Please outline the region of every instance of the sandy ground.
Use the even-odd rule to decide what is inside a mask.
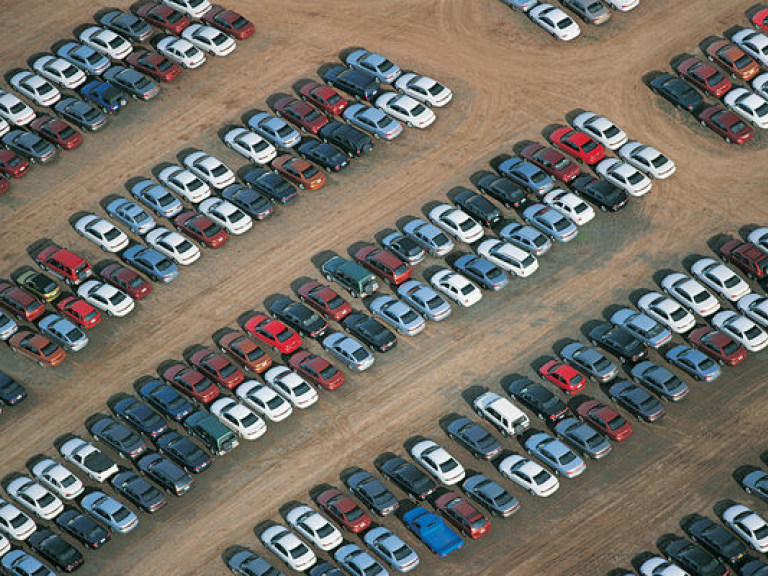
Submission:
[[[238,168],[244,162],[220,143],[216,131],[307,76],[349,46],[362,45],[383,52],[402,65],[437,77],[455,89],[455,100],[425,134],[409,132],[395,143],[383,144],[318,193],[310,193],[218,252],[211,252],[170,286],[159,286],[129,319],[107,321],[95,331],[92,346],[55,370],[45,370],[0,349],[0,366],[30,387],[30,400],[2,415],[1,471],[11,473],[37,452],[53,453],[53,438],[68,431],[84,433],[82,422],[113,393],[130,390],[133,381],[197,343],[210,343],[210,335],[276,293],[288,293],[296,278],[318,276],[315,265],[326,249],[340,253],[439,199],[521,140],[542,140],[542,130],[577,108],[591,109],[615,119],[631,137],[652,143],[676,160],[678,173],[618,215],[601,215],[570,246],[556,246],[535,276],[454,315],[382,357],[368,374],[350,376],[342,390],[324,395],[314,408],[273,427],[263,439],[237,449],[200,478],[194,491],[153,517],[142,516],[139,529],[88,555],[82,574],[139,575],[223,574],[221,554],[229,544],[244,544],[261,550],[252,528],[263,520],[279,520],[279,507],[291,500],[308,501],[310,490],[322,483],[340,484],[340,474],[349,466],[371,467],[383,451],[404,452],[403,442],[419,433],[447,443],[438,422],[446,413],[469,413],[466,399],[479,386],[498,390],[503,375],[525,372],[561,338],[578,337],[583,325],[640,288],[653,288],[655,271],[681,267],[690,254],[710,254],[707,242],[716,233],[737,233],[745,224],[768,222],[765,181],[754,168],[765,162],[765,136],[737,151],[656,99],[640,80],[648,70],[662,69],[676,53],[697,51],[697,41],[745,21],[747,2],[714,0],[675,3],[647,0],[633,14],[619,14],[604,30],[585,26],[584,37],[569,45],[557,44],[527,20],[493,0],[390,0],[382,2],[292,0],[228,1],[257,23],[258,33],[231,56],[184,75],[150,104],[134,103],[101,134],[88,137],[80,149],[18,181],[0,201],[0,276],[32,263],[25,250],[39,238],[51,238],[97,261],[103,254],[75,234],[67,219],[79,210],[101,211],[98,203],[109,194],[124,193],[127,179],[145,175],[189,146],[204,148]],[[649,549],[688,512],[712,513],[712,504],[724,497],[738,497],[766,513],[765,505],[741,494],[730,473],[743,463],[759,464],[765,408],[764,359],[752,358],[711,385],[693,384],[693,393],[658,426],[637,425],[633,438],[544,503],[521,493],[522,509],[513,519],[495,522],[490,535],[441,563],[420,546],[423,574],[521,575],[604,574]],[[24,65],[26,57],[65,36],[102,4],[90,2],[2,2],[2,70]],[[448,446],[465,464],[498,477],[490,465],[473,462],[457,445]],[[406,535],[397,518],[384,523]],[[416,271],[419,278],[437,262],[427,262]],[[589,395],[603,397],[593,384]]]

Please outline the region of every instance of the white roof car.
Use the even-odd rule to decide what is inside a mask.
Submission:
[[[695,326],[696,322],[695,318],[691,312],[676,300],[656,292],[649,292],[638,298],[638,307],[650,317],[663,324],[673,332],[679,334],[687,332]]]
[[[452,99],[452,91],[437,81],[429,77],[412,73],[401,74],[395,83],[394,87],[401,93],[409,96],[424,103],[428,106],[435,107],[442,107],[449,103]]]
[[[768,73],[764,73],[755,77],[752,81],[752,87],[755,93],[756,93],[764,99],[768,99]]]
[[[77,295],[95,307],[106,312],[111,316],[122,317],[130,313],[134,308],[135,304],[132,298],[122,291],[104,282],[97,280],[89,280],[79,286],[77,291]]]
[[[747,241],[754,244],[759,248],[768,254],[768,227],[760,227],[753,230],[748,234]]]
[[[235,394],[248,406],[273,422],[278,422],[284,420],[290,416],[293,410],[290,402],[285,399],[273,389],[255,380],[247,380],[240,384],[235,391]]]
[[[83,43],[106,56],[115,60],[121,60],[125,58],[132,52],[133,48],[132,44],[122,36],[111,30],[106,29],[99,26],[90,26],[84,30],[79,34],[79,38]]]
[[[344,364],[353,369],[359,371],[364,371],[374,364],[374,356],[365,346],[353,337],[344,334],[340,332],[334,332],[322,338],[322,346],[332,354],[341,360]]]
[[[743,539],[756,551],[764,553],[768,552],[768,525],[762,517],[744,505],[736,504],[726,509],[722,514],[722,518],[726,525],[739,535]]]
[[[266,424],[260,417],[247,407],[231,398],[220,398],[213,402],[210,408],[211,412],[226,426],[245,440],[255,440],[262,436],[267,430]]]
[[[41,76],[26,70],[21,70],[12,76],[9,81],[9,84],[16,89],[19,93],[33,101],[40,106],[51,106],[60,100],[61,96],[60,91],[47,80]]]
[[[64,458],[85,472],[89,477],[98,482],[104,482],[114,475],[118,473],[118,468],[115,463],[92,444],[76,436],[67,440],[59,447],[59,451]]]
[[[768,328],[768,297],[761,296],[755,293],[751,293],[739,299],[737,305],[740,312],[765,329]]]
[[[734,42],[748,54],[754,58],[762,67],[768,67],[768,36],[762,33],[749,28],[742,28],[731,36],[731,40]]]
[[[204,64],[206,60],[205,54],[187,40],[182,39],[172,36],[166,36],[158,41],[156,45],[158,52],[177,62],[185,68],[190,69],[198,68]]]
[[[500,462],[498,466],[500,473],[526,490],[531,494],[542,497],[548,497],[559,489],[559,481],[554,475],[539,464],[534,461],[517,454],[512,454]]]
[[[689,576],[688,572],[684,570],[670,561],[658,556],[652,556],[644,561],[640,566],[639,571],[642,576]]]
[[[75,224],[75,229],[80,235],[94,243],[103,250],[112,253],[116,253],[121,251],[129,245],[129,237],[121,229],[111,222],[92,213],[88,213],[77,220]]]
[[[484,232],[480,224],[464,211],[448,204],[443,203],[436,206],[429,211],[429,219],[457,240],[466,243],[472,243],[483,237]]]
[[[680,302],[685,306],[700,316],[705,317],[712,315],[720,309],[720,303],[704,286],[697,281],[683,274],[674,272],[667,275],[661,282],[662,289]]]
[[[235,40],[229,35],[211,26],[197,23],[193,23],[183,30],[182,37],[190,42],[201,50],[216,56],[227,56],[235,50],[236,46]]]
[[[0,90],[0,116],[6,120],[11,124],[18,126],[22,126],[28,124],[37,116],[32,108],[13,94]]]
[[[287,522],[298,532],[307,539],[315,546],[321,550],[328,551],[338,547],[343,541],[343,537],[340,531],[323,516],[318,512],[308,506],[301,504],[288,511],[285,516]]]
[[[754,93],[747,89],[739,87],[733,87],[725,96],[723,100],[726,105],[737,114],[754,124],[760,128],[764,129],[768,129],[768,101],[764,98]]]
[[[768,334],[761,328],[755,324],[752,320],[733,311],[721,311],[712,318],[712,323],[713,327],[727,335],[743,345],[745,349],[751,352],[758,352],[764,349],[768,346]]]
[[[544,203],[552,207],[571,220],[580,227],[593,219],[595,215],[593,208],[578,196],[572,192],[567,191],[560,189],[554,189],[546,194],[543,199]]]
[[[475,398],[473,402],[473,407],[476,413],[490,422],[500,431],[503,436],[514,436],[522,433],[530,427],[530,419],[524,412],[508,399],[492,392],[488,391]]]
[[[706,285],[725,298],[732,302],[736,302],[738,299],[751,292],[749,285],[737,274],[725,265],[710,258],[701,258],[691,265],[691,272],[697,277]]]
[[[583,131],[588,135],[599,142],[604,146],[612,150],[616,150],[622,146],[627,142],[627,135],[614,123],[605,117],[596,114],[591,112],[583,112],[577,116],[573,121],[573,125],[577,128]]]
[[[528,11],[528,14],[532,20],[554,37],[564,41],[569,41],[574,39],[580,35],[581,30],[577,23],[564,12],[548,3],[540,3]]]
[[[87,78],[84,72],[74,64],[61,58],[49,54],[38,57],[32,64],[32,68],[42,76],[62,87],[70,89],[74,89],[85,83]]]
[[[223,189],[235,182],[235,176],[231,169],[225,165],[222,161],[215,157],[202,151],[198,150],[187,155],[183,160],[184,165],[196,175],[207,183],[211,187],[217,189]]]
[[[292,532],[285,527],[275,524],[266,529],[261,533],[260,538],[264,545],[268,548],[292,569],[301,572],[306,570],[316,563],[317,559],[313,551]]]
[[[18,476],[9,482],[6,487],[6,492],[15,500],[20,504],[44,520],[51,520],[60,514],[64,508],[64,504],[59,498],[46,488],[36,481],[26,476]]]
[[[318,396],[317,391],[308,383],[304,380],[295,372],[283,366],[276,366],[268,370],[264,375],[265,381],[274,389],[297,408],[303,409],[307,408],[317,402]]]
[[[652,187],[652,182],[646,175],[630,164],[617,159],[609,158],[599,162],[595,169],[598,174],[604,178],[610,183],[624,190],[629,194],[636,197],[640,197],[651,191]]]
[[[673,161],[656,149],[651,146],[642,144],[636,141],[630,141],[621,147],[619,154],[625,161],[654,178],[660,179],[664,179],[674,174],[676,167]]]
[[[426,318],[433,321],[441,321],[450,316],[452,311],[449,303],[431,287],[417,280],[410,279],[400,285],[397,289],[398,296]]]
[[[260,135],[241,127],[237,127],[230,130],[224,135],[223,140],[227,146],[254,163],[262,165],[266,164],[272,160],[277,156],[277,150],[273,145]]]
[[[163,169],[158,175],[158,179],[169,188],[178,193],[191,203],[198,203],[210,197],[211,195],[211,189],[206,183],[189,170],[176,165],[172,165]]]
[[[212,7],[208,0],[162,0],[163,3],[193,18],[199,18],[206,14]]]
[[[462,481],[465,477],[465,469],[461,464],[442,447],[433,441],[429,440],[423,440],[414,445],[411,449],[410,452],[413,457],[425,470],[444,484],[449,486],[454,485]]]
[[[26,514],[20,510],[14,505],[4,500],[0,499],[0,530],[12,538],[21,541],[26,540],[37,528],[35,522]]]
[[[468,307],[473,305],[480,301],[482,297],[482,291],[476,284],[464,276],[450,269],[444,268],[434,273],[430,279],[430,284],[437,290],[463,307]]]
[[[519,277],[527,277],[534,273],[539,267],[538,260],[530,253],[509,243],[494,239],[486,239],[477,248],[477,253],[504,270]]]
[[[236,235],[242,234],[250,230],[253,224],[252,218],[229,201],[218,198],[208,198],[199,205],[199,210],[207,215],[210,219],[230,233]]]
[[[84,491],[84,486],[82,482],[79,478],[63,465],[50,458],[42,458],[35,462],[31,469],[32,474],[41,482],[47,486],[63,499],[70,500],[80,495]]]
[[[385,112],[396,119],[404,122],[407,126],[416,128],[423,129],[431,125],[436,119],[435,113],[427,106],[421,102],[407,95],[403,95],[392,92],[385,92],[376,98],[375,104]]]
[[[182,265],[190,265],[199,259],[201,254],[200,249],[192,242],[184,236],[177,232],[163,227],[156,227],[146,235],[147,243],[166,256],[172,259]]]

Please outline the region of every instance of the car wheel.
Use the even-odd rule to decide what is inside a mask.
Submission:
[[[407,123],[406,123],[408,127],[412,128],[413,127],[413,123],[411,121],[407,121]]]
[[[623,356],[618,356],[619,361],[622,363],[622,364],[627,362],[627,359]]]
[[[537,413],[537,416],[538,418],[543,420],[544,418],[545,417],[541,414],[543,413]]]
[[[606,212],[607,210],[606,206],[604,205],[600,205],[600,209],[602,212]]]
[[[358,297],[358,293],[354,290],[350,290],[350,294],[353,298],[357,298]]]
[[[748,487],[744,487],[745,492],[748,494],[752,494],[752,489]]]
[[[332,276],[329,274],[324,274],[324,278],[329,281],[332,281]]]
[[[375,133],[374,132],[374,137],[378,139],[382,138],[381,137],[379,134]]]
[[[732,139],[731,141],[730,137],[726,137],[725,139],[726,143],[732,143]]]

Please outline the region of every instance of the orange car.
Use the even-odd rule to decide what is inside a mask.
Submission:
[[[272,366],[272,359],[264,351],[254,339],[240,332],[233,330],[224,334],[216,339],[216,343],[221,351],[228,354],[235,359],[248,370],[254,373],[262,373]]]
[[[63,362],[66,357],[66,352],[58,345],[43,335],[27,330],[19,330],[9,341],[9,345],[14,353],[21,353],[38,362],[39,366],[55,366]]]
[[[326,181],[326,176],[318,167],[304,159],[285,154],[280,156],[273,160],[272,166],[277,172],[303,189],[312,190],[318,189],[324,185]]]
[[[734,77],[744,81],[748,81],[755,77],[760,71],[760,67],[754,59],[737,46],[729,41],[724,39],[719,39],[709,44],[706,49],[706,54],[709,60],[717,63]]]

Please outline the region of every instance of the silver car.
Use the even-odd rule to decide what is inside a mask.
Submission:
[[[374,362],[374,356],[364,345],[354,338],[339,332],[335,332],[325,337],[322,341],[322,346],[338,358],[349,367],[358,371],[363,371],[370,367]]]
[[[537,203],[526,208],[523,213],[523,218],[531,225],[550,237],[560,242],[566,243],[571,241],[576,238],[578,231],[577,226],[569,219],[553,208]]]
[[[122,533],[126,533],[134,529],[138,524],[139,520],[135,513],[133,512],[113,497],[107,495],[100,491],[93,491],[84,496],[81,501],[81,506],[89,513],[99,520],[106,524],[115,531]]]
[[[622,327],[651,348],[658,349],[672,339],[672,333],[644,313],[640,313],[628,308],[622,308],[615,312],[611,317],[611,322],[615,325]]]
[[[764,501],[768,503],[768,473],[759,469],[757,469],[745,475],[740,481],[741,485],[748,494],[753,494]]]
[[[597,25],[602,24],[610,20],[611,15],[607,8],[598,0],[561,0],[562,5],[570,9],[578,15],[583,21]]]
[[[556,473],[560,474],[569,478],[573,478],[581,474],[586,468],[585,462],[571,449],[561,441],[543,432],[538,432],[528,437],[525,441],[524,447],[526,451],[536,456],[545,463],[552,467]]]
[[[516,10],[520,10],[526,12],[538,4],[538,0],[501,0],[504,4]]]
[[[503,517],[509,517],[520,509],[520,502],[498,483],[481,474],[476,474],[464,480],[462,487],[466,494],[481,503],[495,515]]]
[[[351,124],[374,135],[375,137],[387,140],[392,140],[401,134],[403,130],[402,124],[380,109],[360,104],[353,104],[346,108],[343,114],[344,118]]]
[[[454,247],[453,241],[439,228],[433,224],[417,218],[413,218],[403,226],[403,232],[407,236],[423,247],[430,255],[440,257],[444,256],[452,251]]]
[[[38,325],[41,332],[47,335],[57,342],[64,348],[69,351],[75,352],[80,350],[88,344],[89,340],[85,333],[75,324],[69,320],[57,314],[50,314],[41,319]]]
[[[574,342],[567,345],[560,351],[560,355],[563,360],[571,364],[577,368],[589,374],[591,378],[599,382],[604,383],[609,382],[618,375],[618,367],[601,352],[594,348],[585,345],[579,342]]]
[[[10,317],[4,312],[0,311],[0,340],[3,341],[10,339],[10,337],[18,331],[18,324]]]
[[[406,236],[399,232],[393,232],[382,238],[381,242],[382,246],[397,256],[402,260],[412,265],[418,264],[425,258],[426,253],[423,247],[411,238]]]
[[[529,252],[537,257],[547,253],[551,249],[552,243],[550,239],[544,234],[531,226],[521,224],[516,222],[512,222],[504,226],[499,232],[499,238]]]
[[[417,567],[419,563],[419,558],[416,552],[397,535],[385,527],[381,526],[372,529],[367,532],[364,537],[364,541],[371,550],[396,570],[401,573],[407,572]]]
[[[665,357],[672,363],[691,375],[697,380],[702,380],[708,382],[715,380],[721,373],[718,363],[699,350],[690,347],[686,345],[679,345],[666,352]]]
[[[171,218],[179,214],[183,210],[183,206],[180,200],[164,187],[148,179],[144,179],[136,183],[130,190],[131,195],[155,212],[156,214],[167,218]]]
[[[396,329],[397,333],[413,336],[421,332],[425,327],[426,323],[423,317],[405,303],[390,296],[385,295],[375,298],[370,305],[371,312]]]
[[[416,280],[408,280],[399,286],[397,290],[398,295],[415,309],[427,318],[434,321],[439,321],[448,317],[451,313],[451,305],[431,287]]]
[[[123,198],[117,198],[109,203],[106,208],[107,213],[115,219],[124,224],[133,232],[139,235],[145,234],[151,230],[156,226],[156,222],[148,212],[141,206],[134,201]]]
[[[264,137],[279,148],[288,149],[295,147],[301,140],[299,132],[284,120],[276,117],[266,112],[260,112],[249,118],[247,124],[250,129]]]
[[[575,418],[567,418],[557,423],[555,427],[555,433],[582,453],[594,459],[598,459],[602,458],[610,453],[613,448],[605,436],[587,424]]]
[[[649,361],[643,361],[632,368],[630,375],[633,381],[647,388],[662,397],[670,401],[675,402],[682,400],[689,393],[689,388],[687,384],[665,367],[653,363]]]
[[[358,49],[349,54],[346,58],[346,63],[351,67],[362,71],[372,75],[380,81],[389,84],[393,84],[396,79],[400,76],[402,72],[400,68],[385,57],[380,54],[363,49]]]
[[[532,193],[542,197],[554,188],[554,180],[546,173],[541,169],[529,161],[516,157],[512,157],[500,163],[497,170],[499,174],[508,178],[514,182],[527,189]]]

